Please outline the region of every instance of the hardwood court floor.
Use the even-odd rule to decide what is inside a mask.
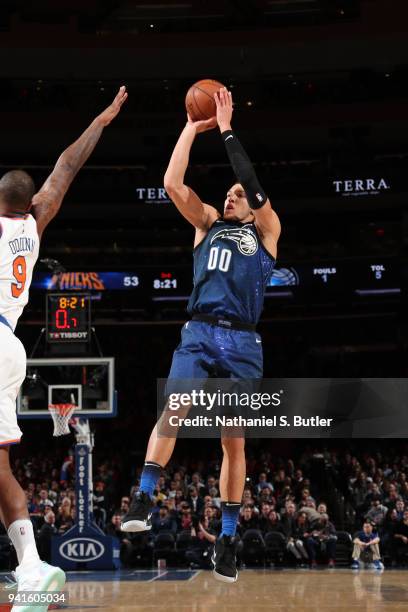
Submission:
[[[91,610],[108,610],[116,612],[134,611],[193,612],[253,612],[270,610],[274,612],[390,612],[408,610],[408,571],[387,570],[382,573],[366,570],[357,573],[347,569],[327,570],[246,570],[241,572],[237,583],[230,585],[215,581],[209,571],[194,572],[169,570],[165,572],[129,572],[112,581],[112,573],[94,573],[90,576],[69,575],[67,587],[70,599],[68,609],[84,612]]]
[[[61,608],[78,612],[102,611],[123,612],[130,610],[136,612],[248,612],[266,611],[277,612],[398,612],[408,609],[408,572],[400,570],[387,570],[382,573],[367,570],[356,573],[347,569],[325,570],[250,570],[241,571],[237,584],[229,585],[215,581],[209,571],[170,570],[162,571],[69,572],[66,590],[69,595],[69,604]],[[10,606],[6,604],[6,593],[1,587],[6,579],[5,575],[0,575],[0,612],[9,612]]]

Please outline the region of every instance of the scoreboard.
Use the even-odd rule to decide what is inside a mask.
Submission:
[[[47,302],[47,331],[50,340],[61,341],[68,337],[75,340],[84,338],[89,331],[90,311],[90,295],[100,294],[119,291],[132,292],[134,299],[160,301],[178,299],[187,299],[193,288],[193,271],[190,265],[170,265],[162,268],[143,266],[127,271],[82,271],[64,272],[57,275],[41,272],[34,275],[32,288],[55,292],[48,295]],[[315,293],[324,294],[364,295],[391,294],[400,292],[402,285],[402,265],[400,261],[391,258],[387,259],[343,260],[295,264],[278,263],[268,284],[266,296],[290,294],[311,295]]]

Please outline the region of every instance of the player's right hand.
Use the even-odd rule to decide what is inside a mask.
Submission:
[[[189,114],[187,114],[187,125],[195,129],[196,133],[201,133],[213,129],[217,126],[217,121],[215,116],[207,120],[203,120],[195,121],[192,120]]]
[[[125,86],[121,86],[118,92],[111,105],[108,106],[99,116],[99,118],[102,122],[105,127],[118,115],[123,104],[126,100],[128,96]]]

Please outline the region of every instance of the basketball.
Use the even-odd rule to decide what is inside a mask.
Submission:
[[[225,86],[223,84],[215,80],[205,79],[206,80],[201,80],[193,84],[188,91],[185,100],[186,109],[192,120],[196,121],[209,119],[216,115],[216,107],[214,99],[214,93]]]

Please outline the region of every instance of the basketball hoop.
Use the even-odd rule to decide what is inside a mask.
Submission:
[[[53,436],[56,437],[66,435],[70,433],[69,422],[77,406],[71,403],[66,403],[64,404],[50,404],[48,408],[53,420],[54,425],[54,429]]]

